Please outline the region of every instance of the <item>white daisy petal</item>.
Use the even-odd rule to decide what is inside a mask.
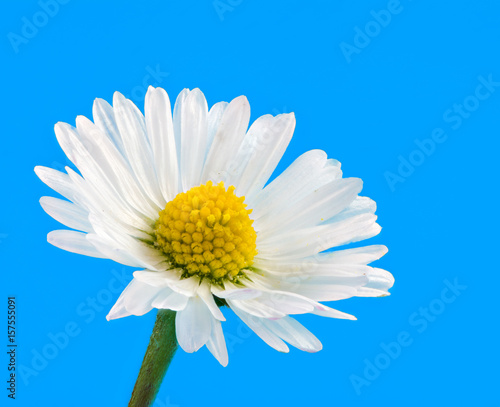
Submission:
[[[200,286],[200,278],[196,276],[189,278],[181,278],[182,270],[178,269],[170,269],[163,271],[158,271],[142,270],[134,272],[134,277],[143,282],[156,286],[167,286],[174,291],[189,297],[195,296]]]
[[[77,128],[80,139],[94,159],[96,164],[116,188],[119,194],[127,197],[127,204],[134,208],[137,212],[149,217],[157,216],[157,208],[138,184],[127,161],[110,139],[93,123],[83,116],[78,116],[76,120]]]
[[[365,275],[370,268],[364,265],[346,264],[331,264],[326,261],[323,256],[319,258],[322,260],[316,260],[316,255],[302,259],[296,259],[295,261],[265,260],[260,258],[256,260],[254,264],[257,270],[267,277],[280,279],[287,278],[293,280],[294,278],[302,281],[312,276],[347,277],[355,277]],[[328,253],[320,253],[318,256]]]
[[[312,312],[313,308],[322,307],[312,296],[303,295],[300,291],[309,289],[310,285],[293,283],[282,280],[274,280],[259,276],[258,274],[249,272],[251,280],[245,284],[252,287],[260,291],[260,295],[254,298],[237,300],[232,300],[238,307],[255,316],[266,318],[280,318],[288,314],[300,314]],[[351,296],[356,294],[356,288],[350,287]],[[335,292],[340,290],[333,290]]]
[[[146,265],[153,266],[166,260],[165,259],[162,253],[145,243],[140,239],[151,238],[143,233],[136,233],[140,236],[136,237],[130,236],[125,229],[118,224],[114,224],[104,219],[91,214],[89,218],[91,221],[96,234],[100,237],[112,243],[113,246],[120,249],[141,260]]]
[[[144,270],[138,270],[133,273],[134,277],[135,278],[140,281],[147,284],[160,287],[168,287],[169,283],[170,282],[180,278],[176,274],[174,270],[170,270],[161,272],[156,271]]]
[[[220,310],[215,301],[209,286],[208,284],[204,284],[202,283],[198,289],[197,293],[204,302],[207,307],[208,307],[214,318],[220,321],[225,321],[225,317]]]
[[[298,273],[294,270],[300,270],[302,266],[299,262],[297,265],[280,265],[285,270],[293,269],[293,272],[277,271],[273,272],[263,271],[265,273],[270,273],[270,278],[275,279],[281,289],[318,301],[334,301],[349,298],[353,296],[377,296],[388,295],[387,290],[392,287],[394,280],[393,276],[387,271],[366,266],[326,264],[305,264],[302,272]]]
[[[106,317],[107,321],[125,317],[132,315],[126,308],[123,301],[121,301],[114,304],[114,305]],[[123,291],[122,294],[123,296]]]
[[[230,185],[239,185],[242,176],[252,157],[257,154],[261,155],[267,141],[262,139],[269,134],[265,133],[274,121],[274,117],[271,115],[265,115],[258,118],[250,127],[237,151],[226,166],[220,179],[223,180]]]
[[[121,294],[119,298],[106,317],[107,321],[129,315],[141,316],[148,312],[153,308],[152,303],[155,297],[157,296],[161,289],[141,282],[135,279],[133,279]]]
[[[53,169],[41,166],[36,166],[35,171],[36,175],[48,186],[56,192],[73,202],[77,201],[76,200],[75,196],[76,194],[75,188],[69,176],[69,175]]]
[[[110,237],[116,241],[117,246],[121,246],[126,247],[128,243],[130,243],[133,237],[133,245],[137,244],[137,241],[141,241],[141,246],[143,242],[148,242],[152,243],[152,238],[149,232],[150,228],[146,228],[142,230],[138,228],[132,228],[127,223],[116,221],[116,217],[112,217],[108,216],[104,213],[95,210],[95,208],[91,208],[90,212],[89,219],[92,224],[95,231],[102,236]],[[151,250],[155,255],[159,255],[155,249]]]
[[[173,290],[187,296],[195,296],[200,286],[200,278],[196,276],[193,277],[180,279],[178,279],[175,281],[173,280],[169,282],[169,287]]]
[[[385,297],[390,295],[390,293],[386,291],[372,288],[368,287],[360,287],[356,295],[358,297]]]
[[[370,214],[362,214],[331,225],[331,230],[330,225],[326,225],[325,236],[319,246],[321,251],[334,247],[340,246],[374,237],[380,233],[381,227],[376,222],[377,216]]]
[[[131,289],[128,294],[125,298],[125,306],[128,312],[132,315],[140,316],[145,314],[153,309],[152,303],[156,296],[159,294],[160,290],[159,288],[151,286],[135,281],[134,285],[133,290]]]
[[[281,313],[282,315],[293,314],[302,314],[311,312],[315,307],[315,303],[311,299],[291,291],[274,290],[263,292],[261,296],[254,300],[243,300],[239,301],[240,304],[244,302],[247,306],[251,303],[255,307],[257,302],[261,306],[266,305],[269,309],[273,309],[276,313]],[[276,317],[280,317],[277,314]]]
[[[235,305],[232,301],[228,301],[231,308],[240,319],[251,329],[265,342],[270,346],[279,351],[285,353],[289,352],[288,346],[274,333],[269,330],[264,324],[265,319],[259,318],[251,315],[242,310]]]
[[[114,185],[116,178],[113,173],[107,170],[107,168],[101,168],[95,160],[91,153],[83,143],[81,137],[75,128],[66,123],[58,122],[55,126],[55,133],[61,147],[71,161],[77,166],[86,182],[101,190],[101,194],[107,199],[119,207],[125,209],[119,198],[120,196],[116,190]]]
[[[184,192],[200,184],[201,177],[207,148],[207,122],[208,108],[207,103],[203,94],[199,89],[195,89],[186,96],[180,116],[181,145],[180,166],[182,186]]]
[[[387,247],[382,245],[372,245],[363,247],[350,249],[341,250],[319,254],[315,259],[321,262],[326,262],[329,264],[360,264],[365,265],[377,260],[384,256],[388,251]]]
[[[78,167],[77,158],[77,153],[75,145],[78,141],[78,134],[75,128],[66,123],[58,122],[54,127],[55,134],[59,144],[61,148],[64,152],[70,161]],[[83,160],[79,160],[84,164]]]
[[[159,183],[165,201],[169,201],[173,199],[179,191],[178,183],[179,175],[177,152],[174,133],[170,101],[166,92],[160,88],[149,87],[146,97],[145,104],[145,115],[147,132],[153,152],[154,160]]]
[[[258,200],[255,210],[256,229],[260,231],[267,231],[268,224],[274,228],[280,224],[276,222],[276,217],[282,217],[285,211],[288,215],[287,222],[296,217],[301,216],[300,212],[290,212],[290,202],[306,202],[317,194],[318,190],[327,188],[330,183],[342,182],[338,175],[337,167],[327,166],[318,171],[318,177],[313,179],[308,177],[300,183],[290,183],[289,186],[278,194],[273,194],[274,199],[270,200]],[[315,221],[320,220],[327,216],[330,209],[328,205],[322,207],[324,217],[315,218],[311,218],[311,221]],[[309,227],[313,225],[308,224]]]
[[[366,239],[375,236],[380,232],[381,228],[376,222],[376,216],[369,214],[356,216],[333,224],[324,225],[292,232],[287,235],[272,236],[260,242],[258,237],[259,249],[259,257],[266,258],[302,258],[316,254],[327,249]]]
[[[145,267],[152,267],[141,260],[137,258],[128,252],[115,246],[113,241],[99,236],[95,234],[87,234],[86,237],[87,241],[92,244],[92,246],[96,248],[100,254],[99,258],[100,257],[108,258],[116,262],[127,266],[144,268]]]
[[[208,342],[211,332],[213,318],[209,310],[203,301],[199,297],[195,296],[190,298],[186,307],[177,313],[175,322],[176,326],[176,334],[179,345],[185,351],[189,353],[195,352]]]
[[[74,229],[87,232],[92,232],[93,228],[88,219],[89,212],[74,204],[64,200],[50,197],[41,197],[40,203],[45,212],[59,222],[68,227]]]
[[[125,153],[129,163],[135,174],[139,183],[147,193],[149,198],[158,206],[158,209],[163,209],[165,202],[158,183],[155,169],[152,150],[146,135],[145,120],[143,116],[133,103],[118,92],[115,92],[113,99],[113,110],[115,115],[116,123],[122,139]]]
[[[294,319],[290,317],[286,317],[279,320],[268,320],[267,324],[270,330],[279,335],[280,337],[293,346],[303,351],[315,353],[323,349],[320,341],[308,330],[304,326]]]
[[[261,129],[258,136],[262,139],[265,146],[265,155],[258,151],[251,156],[238,184],[236,191],[239,196],[248,196],[249,199],[260,191],[271,176],[285,151],[292,137],[295,126],[295,117],[293,113],[288,114],[282,114],[273,118],[269,118],[268,127]]]
[[[210,108],[207,119],[207,149],[205,153],[205,157],[204,162],[209,152],[222,118],[229,104],[226,102],[220,102],[215,104]]]
[[[223,113],[206,159],[202,179],[202,183],[210,180],[217,182],[225,180],[226,172],[228,166],[238,150],[244,138],[250,117],[250,106],[246,97],[240,96],[231,101]]]
[[[56,230],[51,232],[47,236],[47,241],[51,244],[61,249],[71,252],[97,258],[108,258],[104,255],[93,246],[86,238],[87,234],[79,232],[67,230]]]
[[[372,268],[370,273],[367,274],[368,279],[368,283],[364,287],[360,287],[358,290],[357,296],[363,297],[382,296],[387,296],[391,294],[387,291],[394,285],[394,278],[391,273],[385,270],[377,268]]]
[[[257,288],[261,287],[262,295],[255,300],[238,301],[239,305],[244,303],[246,307],[253,308],[257,308],[254,302],[258,302],[260,306],[265,305],[272,309],[285,315],[290,314],[300,314],[312,312],[316,308],[324,307],[316,301],[331,301],[349,298],[356,295],[357,289],[368,282],[366,276],[361,276],[361,281],[357,282],[352,282],[348,285],[338,284],[334,284],[324,278],[308,275],[301,279],[271,279],[252,274],[252,283],[246,283],[251,284]]]
[[[320,308],[316,308],[312,313],[312,314],[324,317],[340,319],[354,320],[358,319],[355,316],[345,313],[329,307],[322,305],[322,307]]]
[[[313,301],[309,298],[293,292],[275,291],[276,292],[263,294],[262,302],[266,304],[278,311],[280,311],[285,314],[302,314],[311,312],[315,309]]]
[[[327,156],[325,152],[321,150],[310,150],[300,156],[286,169],[268,185],[252,198],[247,198],[246,202],[261,216],[265,215],[274,209],[283,207],[285,200],[289,200],[306,186],[311,184],[311,181],[318,179],[321,172],[327,161]]]
[[[338,214],[325,221],[324,224],[339,222],[343,220],[363,214],[371,214],[375,213],[376,209],[376,203],[372,200],[370,198],[358,196],[348,207]]]
[[[122,219],[126,222],[137,225],[141,222],[140,218],[127,204],[120,196],[119,192],[115,189],[115,180],[110,173],[107,173],[98,165],[79,139],[78,132],[68,124],[59,122],[55,127],[55,132],[61,146],[71,160],[79,169],[85,179],[85,183],[81,176],[74,176],[75,172],[67,168],[68,173],[72,181],[82,192],[82,199],[90,199],[91,195],[88,190],[92,189],[95,197],[93,205],[87,203],[87,207],[95,206],[97,202],[108,208],[110,213],[119,214]]]
[[[109,138],[93,123],[87,118],[81,115],[76,117],[76,131],[75,135],[94,159],[96,165],[100,167],[102,172],[106,174],[111,181],[116,182],[117,177],[114,171],[114,162],[109,160],[110,156],[114,159],[113,154],[123,159],[119,153],[114,152],[118,151]],[[71,131],[68,125],[60,131]]]
[[[211,289],[213,294],[220,298],[236,300],[253,299],[261,295],[261,292],[258,290],[247,288],[237,288],[223,289],[216,286],[212,285]]]
[[[286,312],[281,311],[276,309],[272,306],[274,304],[269,305],[270,301],[267,295],[267,303],[263,301],[252,299],[246,299],[240,300],[238,299],[226,300],[230,305],[234,306],[250,315],[260,318],[280,318],[286,315]]]
[[[88,209],[90,213],[97,217],[106,219],[112,223],[119,225],[127,230],[128,234],[133,235],[140,234],[151,231],[151,227],[146,219],[140,217],[135,213],[125,210],[120,206],[115,206],[111,199],[108,199],[101,194],[100,190],[93,186],[70,168],[66,167],[69,176],[75,187],[79,189],[81,199],[81,205]]]
[[[208,349],[219,362],[222,366],[226,367],[228,363],[228,354],[226,345],[220,321],[213,318],[211,320],[212,326],[211,333],[206,345]]]
[[[314,226],[334,216],[346,208],[355,198],[362,188],[362,180],[355,178],[344,179],[336,180],[317,189],[291,207],[286,208],[276,215],[266,223],[266,229],[261,232],[261,239],[273,234],[273,232],[285,233],[289,231],[301,229],[308,226]]]
[[[119,151],[124,155],[124,148],[122,139],[116,123],[115,117],[112,106],[109,103],[102,99],[96,98],[94,102],[93,109],[93,116],[96,126],[102,130],[104,134],[108,135],[110,139]]]
[[[182,311],[188,305],[189,297],[171,290],[167,287],[163,287],[155,299],[152,303],[152,307],[160,309],[169,309],[175,311]]]
[[[357,295],[358,291],[357,287],[335,284],[302,284],[292,291],[293,292],[316,301],[336,301],[346,299]]]
[[[324,274],[307,274],[300,278],[287,278],[282,280],[290,284],[297,284],[295,285],[303,284],[307,286],[312,285],[335,285],[351,287],[359,287],[364,285],[368,283],[368,278],[366,275],[352,276],[344,276]]]
[[[174,105],[173,116],[173,123],[175,142],[177,159],[180,164],[181,150],[181,133],[182,113],[186,99],[190,92],[190,89],[183,89],[179,95],[178,95]],[[179,188],[180,191],[183,188]]]
[[[293,346],[303,351],[310,352],[319,352],[322,348],[322,344],[315,336],[296,320],[290,317],[285,317],[277,320],[263,320],[263,324],[272,332]]]

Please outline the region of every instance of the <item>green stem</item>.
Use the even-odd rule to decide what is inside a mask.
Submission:
[[[167,310],[158,310],[157,317],[146,353],[128,406],[131,407],[148,407],[152,405],[160,388],[163,378],[173,357],[177,348],[177,341],[175,331],[175,311]]]

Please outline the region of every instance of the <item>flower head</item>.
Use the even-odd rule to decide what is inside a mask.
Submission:
[[[206,185],[192,188],[185,193],[178,194],[175,199],[167,204],[155,225],[155,246],[164,252],[173,268],[184,269],[183,279],[196,275],[210,280],[212,284],[218,284],[223,286],[225,280],[236,282],[238,278],[244,276],[244,270],[249,268],[253,263],[253,259],[256,253],[256,233],[252,226],[253,222],[250,218],[251,210],[247,210],[243,197],[239,198],[234,194],[235,187],[231,186],[226,190],[222,181],[217,185],[213,185],[212,181],[208,181]]]
[[[55,219],[73,230],[60,230],[49,233],[48,241],[59,248],[84,255],[109,259],[139,269],[108,315],[108,319],[144,314],[154,308],[176,310],[176,332],[179,344],[186,352],[194,352],[205,344],[222,365],[227,365],[228,358],[221,323],[225,319],[219,306],[226,305],[269,345],[282,352],[288,352],[286,343],[312,353],[321,349],[321,342],[290,315],[308,313],[335,318],[356,319],[350,315],[324,305],[320,301],[334,301],[356,296],[384,296],[395,281],[389,272],[367,265],[388,252],[384,245],[344,249],[338,247],[377,235],[381,228],[376,224],[375,203],[369,198],[358,196],[362,188],[361,179],[342,177],[340,163],[319,150],[312,150],[297,158],[283,173],[267,184],[293,134],[295,123],[294,114],[266,115],[259,118],[249,127],[250,109],[246,97],[238,97],[229,103],[221,102],[208,109],[205,97],[199,89],[181,91],[172,114],[168,95],[163,89],[150,87],[146,95],[145,115],[119,93],[115,93],[112,106],[97,98],[93,109],[94,123],[81,115],[76,120],[76,128],[64,123],[56,123],[55,130],[59,143],[80,174],[66,167],[67,174],[43,166],[35,169],[42,181],[68,200],[44,197],[40,201],[45,211]]]

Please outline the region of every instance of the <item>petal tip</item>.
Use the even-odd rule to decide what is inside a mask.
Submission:
[[[222,359],[217,358],[218,362],[222,365],[220,366],[227,367],[228,363],[228,358],[226,357],[224,358],[220,358]]]

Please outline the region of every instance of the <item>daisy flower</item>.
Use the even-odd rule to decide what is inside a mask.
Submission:
[[[67,167],[66,174],[43,166],[35,169],[41,180],[66,199],[43,197],[40,204],[49,215],[72,230],[57,230],[49,233],[48,241],[56,247],[83,255],[108,259],[136,268],[133,278],[107,316],[108,320],[133,315],[142,315],[155,308],[175,311],[175,331],[180,348],[193,353],[205,345],[223,366],[227,365],[228,357],[221,322],[226,319],[220,309],[226,305],[265,342],[280,352],[288,352],[288,344],[306,352],[316,352],[322,348],[320,341],[290,315],[309,313],[324,317],[356,319],[350,315],[321,303],[351,298],[386,296],[394,280],[389,272],[367,265],[387,253],[386,247],[379,245],[342,249],[338,247],[375,236],[381,231],[374,214],[377,205],[370,198],[359,196],[363,182],[357,178],[343,178],[340,163],[317,149],[302,154],[280,175],[268,183],[294,133],[295,119],[294,114],[264,115],[249,126],[250,105],[244,96],[209,107],[200,89],[182,91],[177,98],[172,114],[169,97],[163,89],[150,87],[146,96],[144,114],[129,100],[119,93],[114,93],[113,106],[98,98],[93,106],[93,121],[78,115],[75,127],[65,123],[56,123],[55,130],[58,142],[79,173]]]

